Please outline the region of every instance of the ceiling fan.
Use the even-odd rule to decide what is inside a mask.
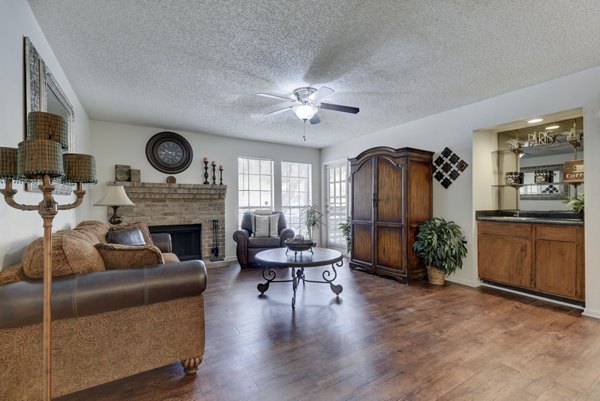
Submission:
[[[359,113],[359,108],[355,107],[341,105],[321,102],[321,100],[335,92],[334,90],[325,86],[321,86],[318,90],[313,87],[301,87],[294,90],[292,95],[288,97],[264,93],[257,93],[258,96],[280,99],[293,103],[280,109],[266,113],[265,116],[276,114],[290,110],[294,112],[296,116],[306,122],[308,120],[312,124],[318,124],[320,121],[318,114],[319,109],[325,109],[355,114]]]

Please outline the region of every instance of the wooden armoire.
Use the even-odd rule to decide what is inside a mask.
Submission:
[[[351,166],[351,188],[352,246],[350,267],[393,278],[403,282],[425,278],[426,269],[411,248],[420,223],[432,217],[432,160],[433,152],[410,148],[395,149],[387,147],[376,147],[364,151],[355,158],[349,159]]]

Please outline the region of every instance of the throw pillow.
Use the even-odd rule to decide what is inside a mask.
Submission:
[[[106,235],[107,242],[109,243],[135,246],[146,245],[142,232],[139,228],[133,228],[129,229],[112,231],[108,231]]]
[[[145,243],[148,244],[153,245],[153,241],[147,224],[140,222],[136,222],[134,223],[117,225],[113,225],[110,227],[110,231],[115,231],[126,230],[134,228],[139,228],[141,231],[144,238]]]
[[[274,214],[274,213],[272,209],[255,209],[253,213],[257,215],[270,215]]]
[[[85,232],[91,238],[93,243],[102,242],[106,242],[106,234],[110,228],[110,224],[99,221],[89,220],[91,221],[83,221],[77,225],[77,226],[74,230]]]
[[[167,263],[171,263],[180,262],[180,261],[177,255],[173,253],[162,253],[163,259],[165,264]]]
[[[52,240],[52,277],[58,277],[106,270],[102,258],[94,246],[95,242],[95,236],[91,236],[84,230],[63,230],[53,234]],[[35,279],[39,279],[43,277],[43,267],[44,253],[43,248],[44,238],[39,238],[31,243],[25,250],[21,259],[25,275],[29,278]]]
[[[145,266],[159,264],[163,264],[164,262],[161,251],[156,246],[152,245],[132,246],[128,245],[101,243],[97,243],[96,248],[102,257],[107,270],[116,269],[120,269],[139,268]]]
[[[274,237],[278,236],[278,229],[279,213],[268,215],[262,215],[252,214],[252,232],[254,237]]]
[[[14,265],[7,267],[0,271],[0,285],[18,281],[25,280],[26,277],[24,273],[22,263],[19,263]]]

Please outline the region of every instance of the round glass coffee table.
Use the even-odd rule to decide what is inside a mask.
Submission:
[[[333,293],[337,296],[343,291],[342,285],[332,283],[337,277],[336,266],[340,268],[343,264],[343,256],[339,251],[323,248],[312,248],[312,253],[309,251],[295,253],[291,251],[287,252],[287,248],[277,248],[259,252],[255,257],[257,263],[264,267],[262,275],[266,282],[257,284],[258,291],[263,295],[268,289],[271,283],[280,282],[292,282],[293,295],[292,298],[292,309],[295,309],[296,293],[299,282],[322,283],[329,285]],[[322,272],[323,281],[306,279],[304,269],[310,267],[326,266],[324,265],[331,265],[332,272],[327,269]],[[292,279],[276,280],[277,274],[274,268],[292,268]]]

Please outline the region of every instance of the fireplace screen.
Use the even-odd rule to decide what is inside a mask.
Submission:
[[[202,225],[198,224],[187,224],[183,225],[174,225],[152,226],[149,227],[151,233],[169,233],[171,236],[173,253],[175,253],[181,261],[198,259],[202,259],[201,244],[201,233]]]

